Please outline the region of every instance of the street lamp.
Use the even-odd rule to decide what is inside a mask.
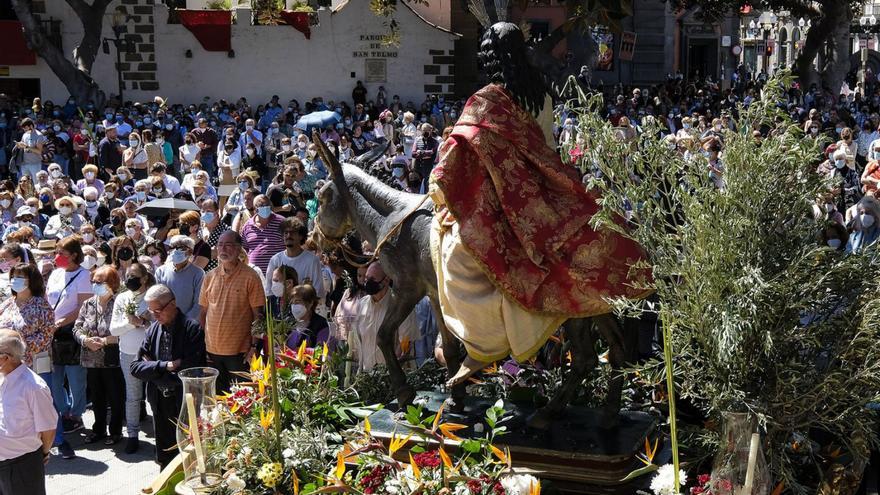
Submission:
[[[103,50],[105,54],[109,54],[109,44],[112,43],[116,49],[116,68],[118,79],[118,91],[120,103],[124,102],[123,93],[123,88],[124,84],[121,66],[122,60],[121,55],[122,51],[128,52],[132,51],[132,43],[123,37],[127,30],[126,24],[130,17],[118,9],[112,15],[110,20],[111,28],[114,34],[114,38],[102,38]]]
[[[864,93],[866,86],[866,69],[868,54],[867,41],[869,37],[873,35],[874,29],[877,23],[877,18],[873,15],[870,16],[864,16],[860,17],[859,22],[861,28],[859,35],[860,45],[861,45],[863,39],[865,44],[864,48],[860,47],[861,57],[861,73],[862,89]]]

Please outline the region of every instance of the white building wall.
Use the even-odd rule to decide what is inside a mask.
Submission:
[[[384,46],[368,37],[388,33],[383,20],[372,13],[366,0],[349,1],[336,12],[326,9],[318,10],[319,25],[313,26],[310,40],[291,26],[250,26],[248,9],[237,9],[240,21],[233,25],[231,43],[236,56],[230,59],[226,52],[206,52],[193,34],[182,25],[165,23],[169,13],[164,5],[154,5],[155,60],[159,91],[125,90],[125,100],[147,101],[157,94],[174,102],[200,102],[203,97],[235,99],[242,96],[253,102],[262,102],[277,93],[283,101],[294,97],[301,102],[309,97],[322,96],[326,99],[349,100],[356,80],[363,80],[372,99],[380,85],[385,86],[389,98],[394,94],[400,95],[402,101],[422,102],[426,93],[452,93],[453,34],[430,26],[407,8],[400,8],[396,16],[401,32],[401,46]],[[32,77],[41,79],[42,98],[58,100],[66,98],[67,90],[39,57],[36,67],[12,67],[10,77]],[[48,2],[51,17],[61,18],[65,50],[70,52],[81,37],[81,26],[64,2]],[[117,75],[114,67],[116,50],[111,46],[110,56],[100,52],[93,68],[93,75],[108,95],[117,92]],[[384,60],[387,67],[387,82],[367,82],[365,71],[366,60]],[[112,37],[109,14],[104,24],[105,37]],[[192,50],[193,58],[185,58],[186,50]],[[115,3],[107,11],[113,13]]]

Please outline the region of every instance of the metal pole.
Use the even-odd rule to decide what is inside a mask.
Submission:
[[[122,39],[117,35],[115,41],[115,46],[117,50],[117,57],[116,67],[118,78],[118,90],[120,102],[120,106],[124,103],[123,92],[123,86],[124,84],[122,75],[121,64],[121,59]]]

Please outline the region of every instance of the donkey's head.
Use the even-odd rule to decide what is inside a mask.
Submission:
[[[353,227],[356,204],[354,201],[343,171],[343,167],[336,156],[326,147],[317,131],[313,131],[312,139],[317,148],[318,155],[327,167],[331,178],[318,192],[319,209],[315,220],[314,239],[323,250],[328,250],[340,241]],[[357,159],[355,165],[363,166],[370,163],[379,157],[387,149],[383,146],[378,146]]]

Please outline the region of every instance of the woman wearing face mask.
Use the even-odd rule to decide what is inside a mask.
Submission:
[[[48,239],[56,238],[61,239],[72,235],[79,232],[85,220],[82,216],[75,212],[75,205],[73,199],[67,195],[55,201],[55,206],[58,212],[58,214],[52,216],[46,226],[44,237]]]
[[[298,348],[304,339],[307,343],[307,347],[315,347],[327,343],[329,348],[335,348],[335,341],[330,337],[329,325],[326,319],[315,313],[319,300],[314,288],[309,284],[296,286],[293,291],[293,296],[290,308],[290,313],[296,320],[296,324],[286,343],[289,348],[294,349]]]
[[[200,161],[194,160],[189,166],[189,171],[185,174],[181,183],[181,191],[192,193],[193,186],[196,180],[196,177],[202,168]]]
[[[87,223],[82,226],[80,233],[83,241],[83,245],[87,245],[92,246],[99,242],[96,232],[97,230],[95,226],[89,223]]]
[[[192,239],[194,243],[192,263],[196,266],[204,270],[212,260],[212,251],[210,246],[202,239],[200,225],[203,220],[199,212],[193,211],[186,211],[179,216],[179,234]],[[214,213],[206,216],[213,220]]]
[[[865,197],[859,203],[857,207],[857,214],[852,223],[853,232],[850,236],[847,248],[847,253],[852,253],[856,254],[860,253],[877,242],[878,237],[880,237],[880,225],[878,225],[878,219],[880,219],[880,203],[876,198],[870,197]]]
[[[76,184],[77,190],[83,191],[88,187],[93,187],[97,189],[98,195],[104,194],[105,187],[104,182],[100,179],[98,179],[98,169],[96,165],[85,165],[82,170],[84,178],[79,180]]]
[[[838,223],[839,225],[844,226],[845,222],[843,214],[837,209],[833,194],[826,193],[819,196],[813,206],[814,217],[819,221]]]
[[[133,131],[128,135],[128,147],[123,153],[123,163],[132,173],[135,179],[139,180],[147,178],[147,165],[149,161],[148,155],[140,136],[137,132]]]
[[[144,299],[144,294],[156,282],[153,276],[142,264],[134,263],[127,269],[124,284],[126,290],[120,293],[113,306],[109,333],[119,339],[119,360],[125,386],[125,411],[127,440],[124,453],[131,454],[138,450],[139,442],[140,405],[143,398],[142,382],[131,375],[130,371],[131,363],[137,358],[137,354],[144,339],[145,331],[152,320]]]
[[[224,218],[229,224],[238,212],[244,207],[244,192],[248,189],[256,187],[256,184],[253,177],[247,172],[242,172],[237,177],[237,182],[238,186],[230,195],[224,208]]]
[[[127,167],[122,166],[117,168],[115,176],[110,180],[117,184],[117,196],[121,199],[125,196],[127,196],[127,191],[133,190],[134,183],[134,177],[131,172]]]
[[[125,273],[130,266],[135,262],[135,258],[137,254],[137,250],[134,242],[129,238],[125,236],[121,236],[112,239],[109,243],[112,255],[111,257],[113,265],[119,272]]]
[[[853,137],[853,133],[852,129],[848,127],[844,127],[839,132],[840,139],[837,143],[838,149],[844,151],[845,153],[846,166],[851,169],[855,169],[855,163],[857,152],[857,144]]]
[[[257,150],[253,143],[248,143],[245,149],[241,162],[241,168],[244,173],[250,170],[256,173],[258,177],[267,177],[269,174],[265,159],[261,155],[257,153]]]
[[[15,195],[12,191],[6,190],[0,190],[0,223],[3,229],[7,228],[15,222],[16,211],[13,206]]]
[[[54,216],[57,212],[54,206],[54,199],[51,188],[42,188],[38,198],[40,202],[39,212],[44,215],[48,217]]]
[[[22,198],[22,202],[23,201],[29,198],[37,196],[36,190],[33,182],[29,175],[26,175],[21,177],[15,189],[16,194],[18,198]]]
[[[83,347],[81,355],[81,363],[87,372],[87,381],[91,394],[93,408],[102,414],[95,414],[95,422],[91,432],[85,437],[86,444],[101,441],[107,446],[114,445],[122,438],[122,425],[125,414],[125,384],[120,364],[119,337],[112,335],[110,330],[114,304],[120,283],[118,272],[112,267],[106,266],[96,270],[91,277],[93,296],[84,303],[74,326],[74,334],[77,340]],[[110,410],[109,435],[106,417],[108,406]]]
[[[819,236],[819,246],[828,247],[837,251],[844,252],[848,246],[849,234],[844,226],[835,222],[823,222],[824,227]]]
[[[147,129],[141,133],[144,143],[144,148],[147,155],[147,161],[148,165],[152,165],[156,163],[165,163],[165,159],[163,147],[154,141],[154,135],[151,129]]]
[[[154,176],[149,179],[151,186],[149,196],[158,199],[169,198],[173,197],[167,189],[162,177]]]
[[[10,272],[12,268],[22,263],[33,263],[33,258],[26,248],[15,242],[11,242],[0,247],[0,299],[4,299],[10,296],[10,281],[11,279]]]
[[[55,315],[52,354],[53,367],[51,388],[56,409],[64,422],[64,431],[69,432],[83,428],[81,417],[86,408],[86,372],[80,363],[81,345],[75,338],[73,330],[81,308],[87,299],[93,296],[89,272],[80,266],[84,258],[79,237],[71,236],[57,242],[54,260],[55,269],[51,271],[46,284],[47,301],[54,311]],[[65,447],[60,449],[66,458]],[[74,455],[68,445],[69,455]],[[65,388],[65,379],[69,387]]]
[[[81,263],[81,267],[92,272],[97,268],[98,252],[93,245],[82,244],[82,249],[84,256],[83,262]]]
[[[827,164],[820,165],[820,170],[825,171],[825,176],[830,186],[839,190],[837,209],[843,211],[857,203],[862,196],[861,187],[861,180],[859,174],[853,169],[847,166],[847,155],[845,150],[838,148],[832,155],[833,165],[833,169],[828,170]]]
[[[154,268],[158,268],[164,264],[167,256],[167,251],[163,242],[157,240],[147,244],[144,248],[144,255],[149,258]]]
[[[271,296],[270,301],[273,314],[282,317],[287,317],[291,315],[290,308],[294,295],[294,288],[299,285],[299,280],[297,272],[294,268],[286,265],[282,265],[272,271],[270,288]]]
[[[221,178],[224,173],[230,173],[232,177],[237,176],[240,171],[241,165],[241,152],[237,142],[233,139],[227,138],[223,144],[217,155],[217,162],[220,168]]]
[[[124,235],[124,226],[126,218],[126,214],[122,208],[111,209],[109,222],[100,229],[99,236],[102,239],[108,240],[119,236]]]

